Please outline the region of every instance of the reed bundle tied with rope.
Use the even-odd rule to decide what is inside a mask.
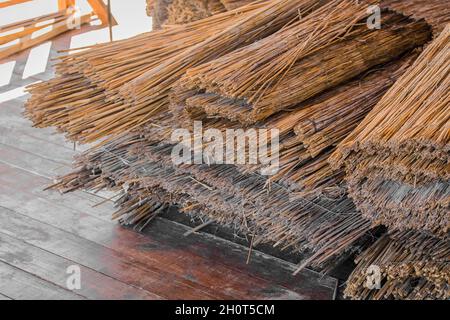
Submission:
[[[444,237],[450,228],[450,187],[449,182],[450,156],[450,25],[448,25],[436,40],[426,48],[408,72],[402,76],[358,127],[338,146],[338,150],[330,159],[334,166],[343,164],[346,168],[350,194],[364,215],[376,222],[397,228],[425,230]]]
[[[348,279],[345,291],[345,295],[354,299],[409,299],[413,300],[432,299],[450,299],[450,247],[448,238],[442,239],[436,238],[419,231],[395,231],[382,237],[357,258],[357,266]],[[378,289],[375,285],[377,281],[379,285]],[[370,279],[371,274],[376,278]]]

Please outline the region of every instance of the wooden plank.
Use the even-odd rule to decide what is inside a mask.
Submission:
[[[75,262],[53,254],[1,233],[0,234],[0,261],[8,264],[62,288],[66,288],[68,275],[67,272],[68,268],[75,265],[80,268],[80,289],[73,291],[89,299],[157,299],[159,297],[141,289],[128,285],[78,264]]]
[[[75,0],[58,0],[58,6],[59,10],[66,9],[70,7],[71,6],[75,6]]]
[[[32,136],[21,134],[15,131],[0,127],[0,144],[16,149],[30,153],[58,164],[61,166],[63,165],[68,168],[70,168],[73,161],[74,152],[68,148],[55,145],[54,143],[43,141]]]
[[[120,253],[68,232],[19,214],[11,210],[0,207],[0,232],[26,242],[47,251],[65,258],[125,283],[144,289],[162,298],[179,299],[194,299],[231,298],[224,295],[209,293],[191,283],[162,270],[156,272]]]
[[[102,21],[103,25],[108,25],[108,9],[105,3],[101,0],[87,0],[89,4],[92,8],[95,13],[101,21]],[[112,26],[117,25],[117,22],[114,17],[111,17],[111,24]]]
[[[85,298],[72,292],[57,286],[14,267],[0,261],[0,293],[14,300],[81,300]]]
[[[147,236],[158,240],[167,246],[178,245],[188,251],[196,252],[206,259],[222,261],[229,268],[233,270],[254,275],[254,276],[269,282],[275,283],[298,293],[303,294],[311,299],[332,299],[332,294],[338,280],[330,276],[322,275],[309,269],[305,269],[297,275],[293,276],[293,272],[297,269],[296,265],[263,253],[257,250],[252,250],[252,256],[249,264],[246,263],[248,252],[248,248],[230,241],[205,233],[192,234],[180,240],[173,237],[167,237],[168,232],[182,235],[191,228],[187,226],[162,218],[157,217],[144,231]],[[216,250],[219,246],[220,250]]]
[[[14,167],[21,168],[31,173],[49,178],[53,178],[68,172],[70,167],[67,165],[61,164],[53,160],[38,156],[30,152],[28,152],[9,146],[0,143],[0,155],[1,153],[0,163],[8,164]]]
[[[27,119],[22,116],[24,99],[16,99],[0,104],[0,127],[9,130],[17,130],[21,133],[35,137],[45,141],[51,142],[69,149],[73,151],[73,146],[74,145],[70,146],[61,134],[56,134],[56,131],[52,128],[38,129],[31,127],[31,122]]]
[[[51,180],[36,175],[32,175],[27,172],[17,168],[12,168],[4,164],[0,164],[1,179],[2,183],[20,188],[24,191],[30,193],[30,197],[34,197],[38,199],[42,199],[42,204],[52,203],[57,204],[60,211],[65,210],[69,212],[75,211],[97,217],[103,221],[102,223],[116,224],[111,219],[111,215],[115,210],[111,202],[95,207],[94,206],[104,199],[86,193],[77,191],[69,194],[63,195],[56,191],[52,190],[44,191],[44,187],[51,184]]]
[[[55,13],[52,13],[43,15],[25,20],[14,22],[10,24],[0,26],[0,33],[1,33],[12,30],[22,27],[28,27],[44,21],[54,19],[60,17],[61,17],[67,14],[67,10],[62,10]]]
[[[0,37],[0,45],[3,45],[16,40],[19,39],[23,38],[32,34],[40,30],[51,26],[58,22],[62,21],[66,19],[66,17],[62,16],[64,17],[54,18],[54,22],[53,20],[41,25],[37,26],[32,26],[24,27],[24,29],[20,31],[6,35]]]
[[[233,261],[226,261],[227,256],[218,257],[211,256],[211,252],[221,252],[236,251],[229,244],[223,245],[205,242],[201,239],[197,239],[198,243],[192,243],[191,237],[185,239],[181,237],[185,230],[181,233],[165,229],[162,235],[146,237],[116,226],[110,226],[92,217],[55,208],[55,204],[31,197],[21,189],[8,190],[7,187],[14,188],[11,182],[4,180],[5,172],[0,170],[0,205],[16,210],[25,215],[69,231],[130,256],[144,265],[157,269],[163,266],[165,270],[209,287],[231,292],[244,298],[252,297],[267,298],[268,292],[272,292],[271,297],[277,294],[279,298],[284,297],[311,298],[315,295],[324,298],[325,294],[330,299],[333,290],[317,282],[319,276],[315,273],[310,275],[303,273],[296,278],[304,287],[308,284],[319,286],[315,291],[304,295],[296,295],[293,291],[278,285],[274,278],[266,279],[264,273],[253,273],[254,269],[240,270],[240,264],[245,264],[246,248],[242,248],[239,255],[234,255]],[[292,270],[283,270],[285,277],[289,279],[286,283],[293,282]],[[277,263],[272,263],[271,267],[276,267]],[[241,263],[234,267],[234,262]],[[174,237],[168,241],[167,237]],[[269,274],[274,271],[267,270]],[[117,228],[116,232],[112,228]]]
[[[19,44],[12,45],[4,49],[0,50],[0,60],[19,52],[51,39],[61,34],[70,30],[70,28],[65,20],[52,25],[54,26],[50,31],[43,34],[34,38],[24,39],[26,38],[20,38],[22,39]],[[87,14],[80,17],[80,24],[84,24],[91,21],[91,14]]]
[[[32,1],[30,0],[8,0],[10,1],[1,2],[0,4],[0,8],[4,8],[10,6],[22,3]]]

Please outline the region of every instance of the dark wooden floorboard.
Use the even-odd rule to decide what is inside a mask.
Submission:
[[[153,293],[161,298],[184,299],[230,298],[219,293],[207,292],[202,288],[162,270],[152,270],[115,251],[73,234],[6,209],[0,207],[0,232],[16,238],[42,249],[70,260],[108,276]]]
[[[252,264],[250,268],[243,266],[249,272],[243,273],[239,264],[245,264],[246,256],[246,251],[241,250],[240,255],[230,260],[226,253],[233,252],[226,243],[219,251],[216,242],[210,249],[202,244],[202,239],[198,239],[190,247],[186,246],[180,250],[175,242],[186,243],[192,243],[192,238],[186,242],[182,235],[186,231],[179,228],[177,233],[166,227],[160,233],[156,227],[157,236],[144,237],[134,232],[122,229],[117,233],[117,226],[112,224],[106,224],[98,218],[62,206],[56,201],[50,201],[27,192],[29,188],[40,187],[43,178],[33,176],[26,172],[0,165],[0,205],[4,206],[23,214],[80,236],[132,257],[141,262],[144,266],[159,269],[164,265],[164,269],[191,280],[201,285],[228,290],[239,298],[252,297],[252,293],[244,291],[241,284],[244,280],[253,286],[253,293],[261,297],[261,292],[266,292],[267,286],[273,284],[274,278],[265,279],[258,276],[265,268],[256,269],[257,264]],[[316,284],[320,277],[315,274],[311,274],[302,279],[298,279],[301,287],[308,288],[310,282]],[[318,297],[324,298],[324,291],[328,293],[327,298],[331,297],[331,290],[324,280],[325,285],[320,287],[315,291]],[[297,296],[292,292],[284,292],[286,288],[279,287],[279,292],[283,292],[283,296],[290,297]],[[284,271],[285,276],[292,280],[292,268]],[[215,252],[225,252],[220,259],[210,254]],[[273,265],[266,270],[272,270]],[[234,265],[235,261],[240,263]]]
[[[81,282],[81,288],[75,292],[89,299],[157,299],[159,297],[141,289],[136,288],[78,264],[77,262],[63,258],[0,232],[0,261],[32,274],[59,287],[66,287],[69,275],[67,271],[70,266],[77,266],[80,268]]]
[[[70,291],[50,283],[24,271],[2,262],[0,262],[0,294],[1,294],[11,299],[18,300],[81,300],[85,298]]]

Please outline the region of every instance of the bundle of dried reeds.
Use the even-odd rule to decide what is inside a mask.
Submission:
[[[164,61],[173,57],[212,36],[218,32],[254,13],[264,6],[262,3],[256,3],[235,11],[231,11],[189,24],[164,30],[143,34],[129,39],[106,44],[97,45],[89,50],[61,57],[59,62],[56,66],[56,77],[48,81],[34,85],[28,88],[32,96],[26,104],[26,114],[37,127],[55,126],[62,132],[66,132],[69,139],[84,142],[91,142],[110,133],[104,125],[108,122],[113,125],[118,120],[113,118],[128,107],[119,94],[119,88],[129,81],[160,65]],[[276,25],[272,29],[268,27],[266,32],[275,31]],[[128,123],[122,130],[127,126],[133,126]]]
[[[379,223],[402,229],[410,229],[427,230],[441,236],[448,232],[450,225],[449,213],[450,199],[449,177],[450,163],[450,46],[449,42],[450,24],[433,43],[428,46],[408,72],[395,84],[366,118],[339,146],[331,161],[334,165],[345,164],[350,194],[365,216]]]
[[[383,28],[379,30],[370,30],[366,25],[358,26],[366,16],[367,4],[358,4],[353,1],[333,1],[319,9],[297,23],[263,40],[217,59],[188,70],[178,84],[172,97],[172,104],[188,104],[184,101],[197,92],[215,95],[215,101],[211,100],[204,106],[196,107],[209,110],[209,116],[230,117],[246,125],[260,121],[277,112],[292,106],[352,78],[373,66],[389,61],[404,52],[426,42],[429,37],[429,30],[423,22],[416,22],[398,14],[387,12],[383,14]],[[250,57],[258,57],[257,63]],[[195,106],[191,100],[189,104],[191,108]]]
[[[168,96],[173,85],[188,69],[217,58],[234,50],[268,36],[290,23],[294,23],[300,19],[298,14],[299,10],[305,15],[309,14],[328,1],[312,0],[278,0],[269,2],[264,6],[222,31],[200,43],[191,47],[178,55],[166,60],[161,64],[132,81],[121,89],[122,96],[127,96],[131,106],[109,121],[114,126],[106,129],[111,133],[119,133],[125,123],[129,129],[151,122],[154,115],[167,110],[169,102]],[[102,131],[107,128],[97,128]]]
[[[363,3],[347,0],[278,0],[257,3],[207,18],[194,23],[178,26],[64,57],[57,68],[58,78],[31,88],[33,95],[27,106],[27,113],[42,126],[56,125],[72,139],[86,142],[109,136],[107,141],[83,154],[76,162],[76,171],[65,176],[53,186],[65,192],[81,189],[99,190],[105,188],[119,192],[118,209],[114,217],[143,229],[160,211],[175,203],[182,211],[201,218],[206,224],[212,221],[226,225],[253,238],[252,244],[269,243],[284,249],[306,252],[306,256],[299,266],[299,270],[307,265],[329,270],[332,262],[371,243],[370,232],[375,228],[372,221],[363,217],[342,188],[343,170],[333,171],[327,161],[337,145],[377,103],[389,88],[405,71],[417,54],[414,49],[430,40],[431,34],[428,24],[388,11],[383,12],[382,30],[368,30],[364,21],[370,1]],[[279,128],[281,141],[279,173],[268,178],[257,173],[258,166],[247,166],[216,164],[174,164],[171,157],[173,145],[169,135],[176,124],[189,127],[194,119],[202,120],[205,128],[224,130],[254,123],[261,128]],[[438,162],[433,158],[433,168],[438,168]],[[169,93],[172,103],[169,115]],[[427,272],[426,277],[439,274]],[[425,277],[428,283],[436,284]]]
[[[167,19],[164,24],[172,25],[173,24],[182,24],[191,22],[206,18],[214,14],[225,12],[226,10],[222,3],[218,0],[174,0],[168,5],[167,12]]]
[[[127,223],[136,223],[140,226],[145,225],[155,215],[155,211],[146,211],[150,206],[160,208],[169,204],[176,204],[184,211],[207,220],[211,220],[255,237],[254,244],[263,243],[271,243],[284,249],[290,248],[302,252],[312,252],[301,266],[327,267],[330,260],[357,248],[351,246],[370,230],[370,223],[360,217],[347,197],[336,199],[293,197],[289,202],[290,194],[284,189],[273,183],[269,194],[264,188],[266,180],[257,175],[245,175],[238,172],[235,167],[223,165],[192,165],[174,166],[170,156],[173,146],[159,141],[155,141],[155,137],[161,132],[161,128],[154,128],[140,134],[127,134],[82,156],[78,163],[79,169],[63,178],[55,187],[64,192],[72,191],[79,188],[86,188],[97,190],[107,187],[123,191],[118,204],[121,208],[113,215]]]
[[[428,0],[425,2],[421,0],[384,0],[380,3],[386,7],[390,8],[405,15],[410,16],[416,19],[425,19],[433,28],[434,33],[437,35],[444,29],[446,24],[450,23],[450,7],[446,1],[438,0]]]
[[[421,299],[450,299],[450,247],[448,238],[439,239],[417,231],[396,231],[382,237],[357,258],[357,266],[348,279],[345,295],[354,299],[410,299],[414,300]],[[376,285],[379,280],[379,288],[370,285]],[[373,279],[369,278],[373,274]]]

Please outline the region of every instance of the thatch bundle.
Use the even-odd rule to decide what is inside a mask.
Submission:
[[[153,30],[158,30],[166,25],[181,24],[188,23],[203,19],[221,12],[233,10],[253,2],[255,0],[147,0],[147,15],[152,16],[153,21]]]
[[[450,45],[449,41],[450,27],[449,25],[434,42],[428,46],[409,71],[395,84],[366,118],[341,144],[332,159],[334,163],[343,163],[346,168],[350,194],[364,215],[378,223],[402,229],[410,229],[427,230],[438,235],[444,235],[448,232],[450,224],[450,188],[449,184],[450,162]]]
[[[450,299],[450,253],[449,238],[439,239],[417,231],[397,231],[382,237],[357,258],[357,266],[349,278],[346,289],[345,294],[355,299],[409,299],[413,300],[422,299]],[[377,268],[379,272],[380,288],[375,290],[369,286],[376,283],[374,278],[368,280],[368,276],[372,276],[370,266]],[[378,277],[377,273],[372,275]]]
[[[194,89],[200,93],[207,93],[210,100],[206,105],[212,116],[232,117],[243,124],[248,125],[264,119],[272,114],[306,100],[327,89],[335,86],[365,71],[375,65],[389,61],[407,50],[424,43],[430,37],[423,24],[411,21],[403,16],[387,12],[383,14],[383,28],[379,30],[369,30],[366,25],[355,27],[355,25],[367,16],[367,4],[357,4],[353,1],[339,1],[329,3],[297,23],[274,34],[261,41],[189,70],[174,90],[172,104],[188,104],[184,101],[194,94]],[[247,57],[259,57],[258,63]],[[195,107],[191,101],[189,107]],[[398,33],[401,29],[405,34]]]
[[[226,10],[222,3],[218,0],[174,0],[167,6],[167,19],[165,23],[169,25],[176,24],[182,24],[191,22],[203,19],[218,13],[225,12]]]
[[[362,213],[376,224],[383,224],[395,229],[405,230],[395,232],[382,238],[357,259],[358,265],[349,279],[346,294],[353,298],[449,299],[450,295],[450,248],[448,234],[450,223],[450,182],[449,178],[450,124],[450,47],[449,43],[450,29],[449,24],[436,40],[427,47],[407,73],[402,76],[358,127],[338,146],[338,150],[331,158],[331,163],[345,165],[350,195]],[[363,285],[367,277],[367,271],[371,264],[381,268],[383,282],[380,290],[371,290]]]
[[[107,122],[119,131],[127,127],[131,128],[133,123],[118,123],[121,114],[129,109],[127,103],[120,94],[119,90],[124,84],[153,69],[158,67],[169,58],[177,56],[181,53],[213,36],[218,32],[258,12],[264,5],[260,3],[255,3],[235,11],[231,11],[189,24],[144,34],[128,39],[106,44],[97,45],[88,50],[61,57],[59,62],[56,66],[56,78],[37,84],[28,88],[33,97],[26,103],[26,114],[37,127],[55,126],[71,140],[85,142],[92,142],[111,133],[111,128],[107,128]],[[280,25],[275,24],[265,30],[268,34],[275,31],[282,26],[283,17],[280,17]],[[288,22],[295,14],[285,16],[284,22]],[[242,41],[256,36],[242,36]]]

